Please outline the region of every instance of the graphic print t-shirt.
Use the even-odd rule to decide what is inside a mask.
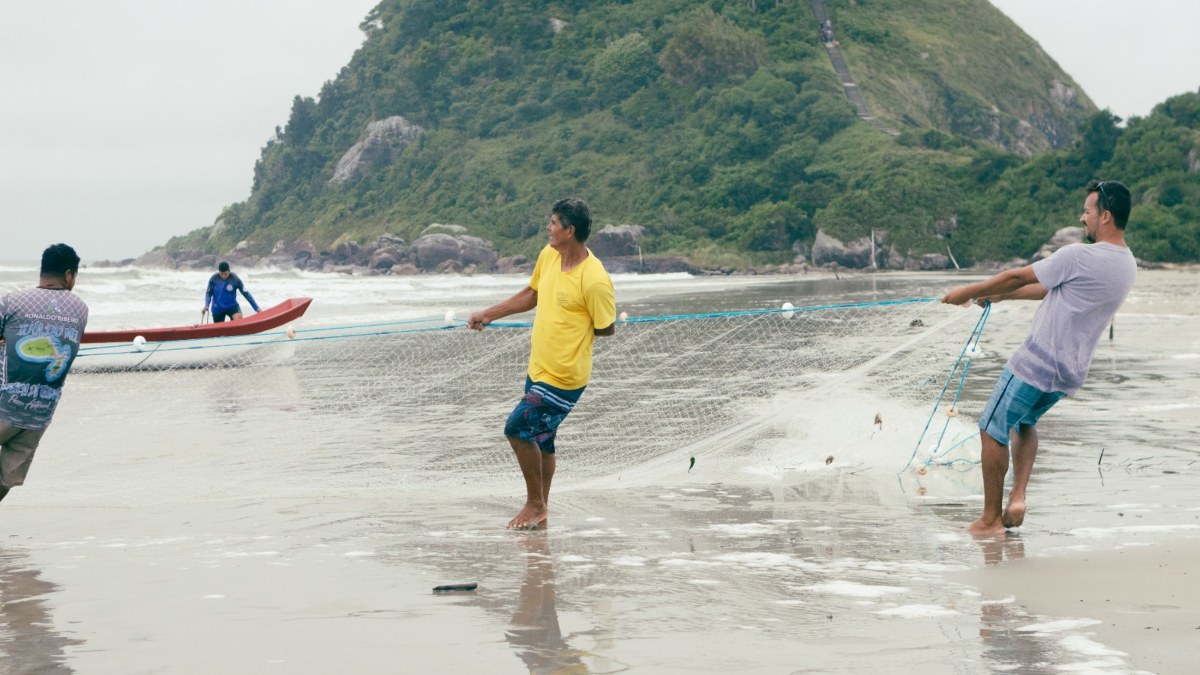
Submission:
[[[49,425],[61,395],[63,384],[75,357],[88,319],[88,306],[70,291],[36,288],[12,293],[0,298],[0,333],[3,337],[3,356],[0,360],[0,422],[22,429],[43,430]]]

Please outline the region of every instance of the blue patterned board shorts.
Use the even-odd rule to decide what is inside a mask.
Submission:
[[[991,397],[980,418],[979,427],[1003,446],[1008,446],[1011,431],[1018,426],[1034,426],[1043,414],[1067,395],[1062,392],[1045,392],[1021,380],[1005,367],[998,379]]]
[[[511,413],[506,423],[504,432],[506,437],[511,437],[535,443],[543,453],[554,454],[556,430],[573,408],[586,387],[572,390],[560,389],[541,382],[533,382],[527,375],[524,396]]]

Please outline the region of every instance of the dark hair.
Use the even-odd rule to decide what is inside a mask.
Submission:
[[[1126,186],[1117,181],[1108,180],[1102,181],[1092,180],[1087,183],[1086,190],[1088,194],[1095,192],[1098,196],[1096,203],[1098,211],[1108,211],[1112,214],[1115,226],[1120,230],[1124,230],[1132,208],[1130,192]]]
[[[226,272],[230,271],[230,266],[228,262],[223,261],[218,264],[218,272]]]
[[[592,221],[589,204],[583,199],[571,197],[560,199],[552,205],[552,213],[558,215],[564,227],[570,226],[575,228],[574,238],[581,243],[586,242],[589,235]]]
[[[42,255],[40,273],[44,276],[65,277],[66,272],[78,273],[80,258],[72,247],[62,243],[52,245],[45,249]]]

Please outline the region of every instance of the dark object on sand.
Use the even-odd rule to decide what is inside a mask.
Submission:
[[[688,471],[689,473],[694,466],[695,464],[695,458],[693,455],[690,459],[689,467]]]
[[[831,455],[827,457],[825,461],[826,465],[830,464],[834,461],[834,457]]]
[[[454,592],[473,591],[477,589],[478,584],[474,582],[470,583],[450,584],[435,586],[433,590],[435,592]]]

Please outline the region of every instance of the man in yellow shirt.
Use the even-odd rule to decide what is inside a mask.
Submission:
[[[554,442],[557,428],[578,401],[590,379],[594,336],[607,336],[615,333],[615,296],[611,280],[602,263],[585,246],[592,225],[588,203],[575,197],[555,201],[547,228],[549,243],[540,253],[528,286],[507,300],[471,315],[467,326],[479,331],[494,320],[536,308],[524,396],[508,418],[504,433],[516,455],[527,487],[527,504],[506,526],[511,529],[535,529],[548,523],[548,497],[556,463]]]

